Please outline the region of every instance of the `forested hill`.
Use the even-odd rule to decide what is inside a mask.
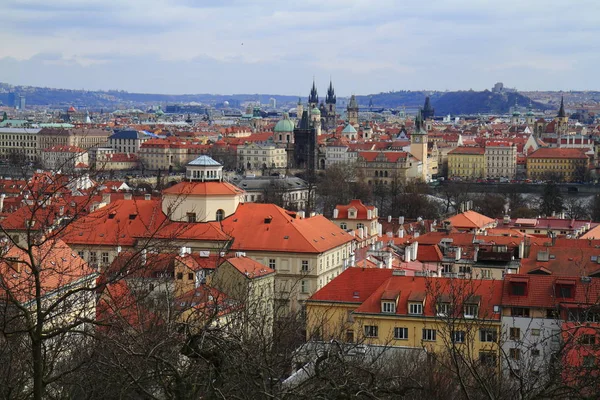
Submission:
[[[278,105],[295,105],[298,99],[296,96],[291,96],[271,94],[233,94],[229,95],[209,94],[191,94],[177,95],[138,93],[131,93],[124,91],[95,91],[62,89],[22,86],[14,86],[0,82],[0,102],[8,104],[9,92],[24,94],[28,105],[38,106],[72,106],[90,108],[101,108],[138,107],[145,104],[189,103],[194,102],[206,104],[217,104],[228,100],[233,106],[247,101],[255,101],[260,100],[263,104],[268,102],[270,98],[274,98]],[[368,106],[371,99],[375,107],[392,108],[405,107],[412,110],[423,106],[426,95],[430,95],[432,105],[437,116],[450,114],[507,113],[516,103],[523,108],[531,103],[529,98],[516,92],[493,93],[487,90],[481,92],[471,91],[440,92],[404,91],[382,93],[357,97],[360,106]],[[539,110],[548,109],[547,105],[532,101],[533,108]],[[338,108],[345,108],[346,100],[338,101]],[[301,100],[306,101],[306,97]]]
[[[489,90],[481,91],[470,91],[438,92],[404,91],[383,93],[365,96],[356,96],[360,105],[367,106],[371,100],[375,107],[393,108],[400,107],[415,108],[423,106],[426,95],[430,96],[431,103],[435,110],[436,115],[458,114],[499,113],[497,114],[508,113],[515,104],[524,107],[531,103],[534,109],[543,110],[549,107],[544,104],[532,101],[527,97],[515,92],[493,93]]]

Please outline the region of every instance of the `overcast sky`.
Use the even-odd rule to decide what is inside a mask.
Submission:
[[[498,81],[521,90],[566,90],[599,89],[600,41],[600,0],[561,1],[545,0],[435,0],[423,1],[393,0],[122,0],[0,0],[2,19],[0,26],[0,81],[17,84],[80,89],[120,89],[135,92],[168,93],[274,93],[306,96],[315,77],[320,95],[324,95],[330,76],[339,95],[366,94],[394,90],[445,90],[490,88]]]

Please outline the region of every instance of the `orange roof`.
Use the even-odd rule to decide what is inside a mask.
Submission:
[[[390,151],[369,151],[365,152],[358,152],[358,156],[362,158],[368,162],[375,162],[378,156],[382,154],[387,162],[396,162],[406,160],[408,156],[408,152]]]
[[[576,159],[586,159],[588,158],[585,154],[586,149],[570,148],[540,148],[535,151],[529,154],[527,158],[547,158],[551,159],[553,158]]]
[[[229,258],[226,262],[230,263],[233,267],[250,279],[261,277],[274,273],[276,271],[262,264],[247,257],[241,256],[243,257],[235,257]]]
[[[64,242],[59,239],[51,239],[46,241],[41,245],[30,248],[36,264],[32,266],[29,256],[26,252],[14,246],[9,247],[6,251],[0,264],[0,273],[4,279],[0,291],[0,298],[9,294],[15,297],[19,302],[27,302],[35,298],[35,290],[34,277],[31,273],[32,267],[39,267],[41,271],[40,280],[42,295],[46,295],[86,277],[95,278],[95,271]]]
[[[190,195],[200,195],[204,196],[211,195],[235,195],[244,194],[243,190],[227,182],[208,181],[210,182],[181,182],[167,189],[163,190],[163,194]]]
[[[485,148],[481,147],[466,147],[462,146],[452,150],[447,154],[453,154],[472,155],[484,155],[485,153]]]
[[[445,220],[444,222],[449,222],[452,227],[459,229],[481,229],[496,222],[495,220],[486,216],[471,210],[465,212],[451,217]]]
[[[273,251],[307,253],[321,253],[350,242],[354,239],[351,235],[321,215],[308,218],[298,218],[296,213],[287,211],[273,204],[246,203],[239,205],[235,213],[222,221],[223,230],[235,238],[231,249],[242,251]]]
[[[336,205],[336,210],[338,210],[338,215],[336,219],[348,219],[348,212],[352,207],[356,212],[356,219],[360,219],[364,220],[368,218],[368,210],[372,210],[372,218],[376,218],[374,214],[375,206],[370,206],[364,205],[360,199],[354,199],[347,205]]]

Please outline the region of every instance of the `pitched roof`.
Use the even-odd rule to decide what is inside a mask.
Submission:
[[[308,218],[299,218],[297,214],[286,210],[273,204],[246,203],[239,205],[235,213],[222,221],[223,230],[235,238],[231,250],[250,251],[273,251],[307,253],[321,253],[349,242],[355,238],[321,215]]]
[[[392,276],[392,270],[388,269],[352,267],[347,269],[310,297],[309,301],[341,302],[348,303],[361,303],[367,299],[381,284]]]
[[[448,222],[454,227],[458,229],[481,229],[496,222],[495,220],[484,215],[478,213],[472,210],[469,210],[446,219],[444,222]]]
[[[350,201],[349,205],[336,205],[336,210],[338,210],[338,215],[336,219],[348,219],[348,211],[352,208],[356,210],[356,219],[361,220],[366,220],[368,217],[368,210],[372,211],[372,218],[376,218],[375,213],[374,215],[375,206],[370,206],[364,205],[360,199],[355,199]]]
[[[585,154],[586,149],[572,148],[539,148],[533,152],[528,155],[528,159],[539,158],[547,158],[551,159],[555,158],[572,159],[585,159],[589,158]]]
[[[485,148],[481,147],[470,147],[462,146],[452,150],[447,154],[460,155],[484,155],[485,153]]]
[[[579,277],[574,276],[566,277],[560,277],[540,275],[506,275],[504,282],[502,301],[502,306],[518,306],[542,308],[554,308],[560,303],[565,304],[582,305],[597,304],[600,300],[600,279],[596,278],[591,278],[590,282],[582,282]],[[571,285],[575,288],[572,298],[557,298],[556,283]],[[527,285],[524,295],[513,295],[511,282],[524,283]]]
[[[163,194],[173,194],[186,196],[187,195],[200,195],[204,196],[217,195],[239,195],[244,193],[243,190],[227,182],[209,181],[204,182],[181,182],[167,189],[163,190]]]
[[[272,269],[250,258],[243,256],[239,257],[234,257],[227,259],[226,263],[227,262],[233,266],[238,271],[243,274],[250,279],[262,277],[276,272]]]

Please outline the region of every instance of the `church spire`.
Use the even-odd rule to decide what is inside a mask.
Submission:
[[[326,100],[326,104],[336,104],[336,97],[334,89],[332,83],[331,79],[330,81],[330,84],[327,93]]]
[[[565,97],[561,96],[561,100],[560,109],[559,109],[557,117],[559,118],[563,118],[567,116],[566,115],[564,108],[564,98]]]
[[[313,78],[313,83],[308,100],[308,103],[314,105],[318,104],[319,102],[318,95],[316,87],[315,81]]]

